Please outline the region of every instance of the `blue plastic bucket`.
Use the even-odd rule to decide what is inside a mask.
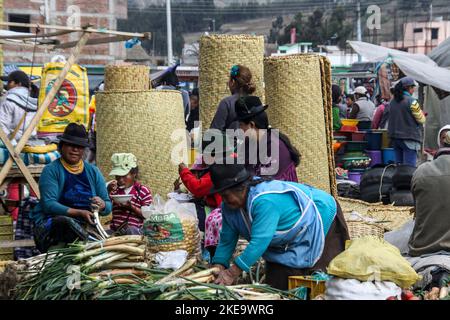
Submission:
[[[387,165],[388,164],[395,163],[395,152],[393,148],[386,148],[382,150],[383,154],[383,164]]]
[[[370,150],[381,150],[382,146],[382,133],[380,132],[372,132],[372,131],[366,133],[366,140],[368,143],[367,149]]]

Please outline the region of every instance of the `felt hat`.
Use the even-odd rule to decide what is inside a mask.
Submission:
[[[265,111],[268,107],[268,105],[263,105],[259,97],[255,96],[245,96],[238,99],[235,104],[235,110],[239,121],[246,120],[252,118],[257,115]]]
[[[210,194],[212,194],[224,191],[238,185],[247,180],[252,176],[246,169],[244,165],[240,164],[215,164],[210,167],[211,179],[213,183],[213,187],[210,191]]]
[[[83,125],[75,123],[70,123],[65,129],[63,134],[59,136],[58,137],[59,141],[65,142],[71,144],[83,147],[89,147],[89,139],[88,134],[86,129]]]

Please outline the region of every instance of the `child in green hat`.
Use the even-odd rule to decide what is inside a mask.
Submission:
[[[142,227],[144,220],[141,210],[141,206],[149,206],[152,202],[152,195],[150,189],[146,186],[141,184],[137,181],[138,177],[138,167],[136,157],[130,153],[114,153],[111,159],[113,166],[109,176],[115,176],[115,180],[109,183],[108,187],[108,191],[113,203],[111,229],[115,234],[122,235],[132,235],[141,234]],[[121,195],[130,195],[131,199],[123,203],[114,199]]]

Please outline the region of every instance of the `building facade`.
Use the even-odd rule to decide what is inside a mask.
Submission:
[[[450,21],[437,20],[430,22],[413,22],[404,24],[404,39],[400,41],[395,41],[381,42],[381,46],[404,51],[411,53],[416,53],[427,54],[450,36]]]
[[[33,23],[67,26],[82,26],[89,24],[96,28],[103,28],[116,31],[117,25],[117,19],[127,19],[127,0],[9,0],[3,0],[3,21],[8,22]],[[50,51],[38,48],[33,52],[33,47],[27,47],[12,45],[3,45],[4,64],[16,63],[29,64],[33,61],[37,64],[42,64],[50,61],[51,57],[57,54],[61,54],[67,57],[71,49]],[[107,64],[117,60],[125,60],[126,54],[123,42],[115,43],[92,45],[83,48],[78,63],[92,65]],[[74,41],[78,40],[80,34],[73,33],[58,37],[61,42]],[[8,27],[9,30],[34,33],[35,29],[24,27]],[[51,32],[52,30],[47,29],[40,32]]]

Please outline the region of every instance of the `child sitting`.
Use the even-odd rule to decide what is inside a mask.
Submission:
[[[111,229],[116,235],[133,235],[142,234],[142,227],[144,220],[141,210],[141,206],[149,206],[152,202],[152,197],[150,189],[137,181],[138,173],[137,159],[132,153],[115,153],[111,159],[113,166],[110,176],[115,176],[115,180],[109,183],[108,188],[108,192],[113,202]],[[114,199],[114,195],[131,195],[131,199],[125,203],[120,203]]]

